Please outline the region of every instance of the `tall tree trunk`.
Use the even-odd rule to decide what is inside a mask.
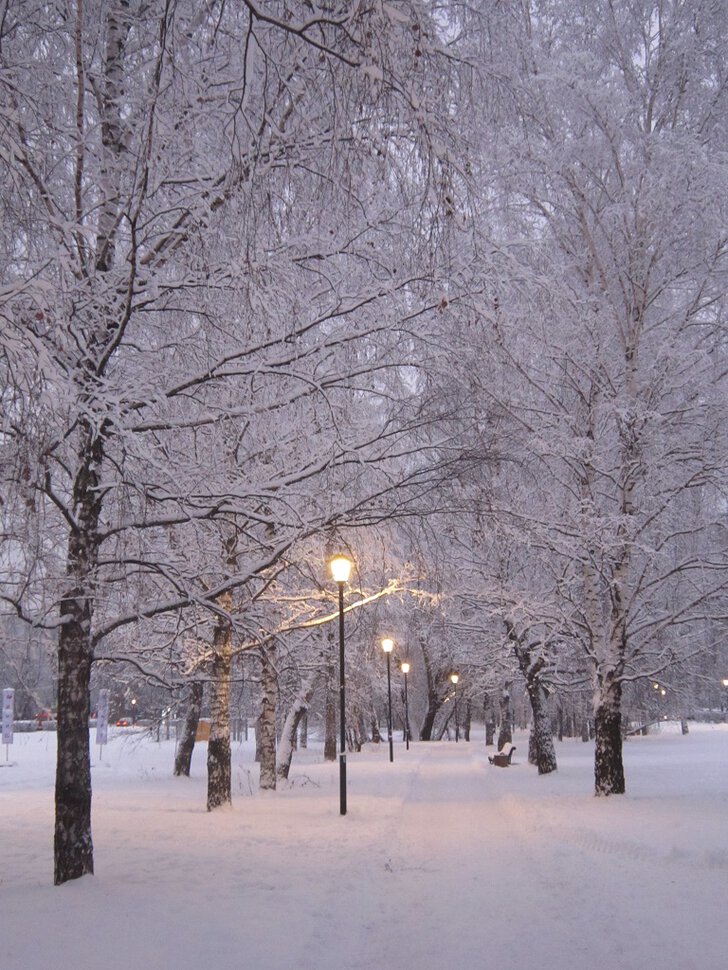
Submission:
[[[189,701],[184,723],[182,737],[178,745],[174,767],[174,776],[190,776],[191,760],[195,744],[197,730],[200,716],[203,697],[204,686],[202,681],[195,681],[190,684]]]
[[[55,794],[54,879],[57,885],[93,872],[93,849],[91,829],[91,784],[89,731],[91,651],[86,623],[90,613],[88,599],[65,598],[61,606],[61,617],[66,620],[59,635],[58,660],[57,756]]]
[[[450,722],[454,716],[454,706],[452,706],[443,721],[440,727],[439,733],[437,736],[437,740],[441,740],[447,735],[449,740],[450,734],[449,728]]]
[[[224,617],[219,617],[216,622],[213,642],[214,654],[212,663],[210,697],[211,727],[208,745],[207,767],[208,771],[207,802],[207,811],[232,802],[230,726],[230,706],[232,651],[232,628],[230,622]],[[229,612],[231,605],[231,597],[229,593],[220,605]]]
[[[498,735],[497,748],[500,751],[506,743],[512,743],[512,727],[513,721],[511,696],[507,685],[503,690],[500,698],[501,716],[500,730]]]
[[[402,708],[403,742],[406,742],[411,739],[411,727],[409,713],[408,692],[406,695],[403,687],[401,692]]]
[[[547,704],[547,695],[543,687],[537,680],[527,685],[528,694],[533,715],[532,726],[529,738],[529,762],[537,766],[539,775],[546,774],[557,770],[557,762]]]
[[[99,474],[103,458],[103,439],[87,424],[82,427],[82,437],[79,449],[79,472],[74,483],[73,506],[75,513],[74,526],[69,537],[67,572],[69,587],[60,604],[61,623],[58,642],[58,697],[54,851],[54,881],[57,885],[93,872],[93,849],[91,829],[91,784],[89,727],[90,705],[90,675],[93,656],[92,629],[93,625],[94,579],[98,563],[101,504]]]
[[[537,766],[539,774],[546,774],[557,770],[557,764],[547,700],[548,696],[543,680],[544,670],[547,666],[547,662],[544,644],[539,641],[529,642],[527,633],[519,634],[514,623],[506,617],[505,623],[508,636],[513,645],[513,650],[525,680],[532,714],[532,725],[529,738],[528,761]],[[503,746],[499,737],[499,749]],[[512,736],[505,739],[512,742]]]
[[[79,408],[77,470],[73,484],[68,547],[67,574],[69,584],[60,605],[61,624],[58,643],[58,700],[54,851],[54,881],[56,885],[93,872],[89,722],[90,708],[90,674],[93,657],[93,612],[101,536],[101,514],[104,492],[100,482],[107,436],[111,433],[111,423],[102,417],[103,409],[96,396],[103,381],[108,351],[118,335],[120,306],[114,304],[106,316],[97,306],[98,317],[87,327],[80,319],[77,342],[80,352],[76,363],[75,388]],[[100,198],[95,246],[95,268],[101,276],[111,268],[115,249],[115,237],[118,226],[119,155],[123,148],[123,127],[120,122],[125,44],[131,26],[122,0],[107,9],[106,39],[99,86],[102,154]],[[84,97],[86,81],[77,61],[79,103]],[[83,25],[79,15],[75,25],[77,40],[81,37]],[[77,177],[81,177],[81,165],[77,158]]]
[[[437,678],[430,662],[425,643],[421,639],[420,644],[424,662],[427,690],[427,707],[420,730],[419,740],[426,741],[431,741],[436,717],[442,705],[442,699],[438,687]]]
[[[326,655],[326,691],[324,703],[324,761],[336,761],[336,706],[339,695],[338,686],[334,690],[334,679],[336,675],[334,667],[334,636],[331,632],[327,637],[329,648]]]
[[[278,676],[275,664],[275,647],[261,648],[261,685],[262,691],[260,715],[258,721],[258,732],[260,736],[260,778],[259,785],[261,790],[276,790],[276,716],[278,685]]]
[[[300,721],[299,730],[299,742],[301,749],[305,750],[308,746],[308,710],[304,711]]]
[[[599,694],[595,709],[595,795],[623,794],[625,790],[625,780],[622,755],[621,712],[621,698],[622,690],[621,683],[608,676],[600,686]]]
[[[349,751],[360,752],[363,744],[361,711],[357,708],[353,708],[347,723],[347,738]]]
[[[283,726],[278,754],[276,771],[279,778],[284,780],[288,779],[295,743],[296,736],[299,725],[303,723],[317,686],[318,675],[314,675],[309,682],[302,685],[289,711]]]
[[[439,698],[435,692],[431,692],[428,688],[427,703],[427,707],[420,730],[419,737],[421,741],[431,741],[432,735],[435,719],[440,708]]]
[[[484,709],[483,707],[485,730],[485,740],[486,746],[490,746],[494,744],[495,725],[495,715],[489,695],[486,693],[484,700]]]
[[[565,716],[562,702],[560,702],[556,713],[556,732],[559,741],[563,741],[564,735],[564,722]]]

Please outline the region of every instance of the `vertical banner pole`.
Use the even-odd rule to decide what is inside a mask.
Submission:
[[[6,748],[6,763],[9,762],[9,745],[13,743],[14,696],[14,689],[10,688],[4,688],[2,695],[2,740]]]
[[[109,689],[100,689],[97,708],[96,731],[96,742],[99,747],[99,760],[101,760],[103,746],[107,743],[108,735],[109,692]]]

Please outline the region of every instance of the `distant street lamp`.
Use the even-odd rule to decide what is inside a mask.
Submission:
[[[660,702],[665,699],[667,692],[666,688],[657,682],[653,682],[653,688],[658,696],[658,719],[667,720],[667,714],[663,710]]]
[[[344,640],[344,586],[349,579],[352,563],[347,557],[340,555],[331,560],[330,565],[333,578],[338,587],[339,627],[339,686],[340,708],[340,741],[339,762],[340,814],[345,815],[347,811],[346,768],[346,734],[345,711],[345,663]]]
[[[724,706],[724,710],[728,712],[728,677],[726,677],[721,680],[722,685],[725,690],[726,694],[725,702]]]
[[[390,638],[384,638],[381,643],[383,649],[386,655],[387,661],[388,700],[388,731],[389,753],[389,761],[393,762],[393,743],[392,720],[391,683],[391,656],[394,646],[394,641]]]
[[[459,740],[459,724],[458,701],[457,686],[459,679],[459,674],[454,672],[450,675],[450,679],[454,687],[455,721],[455,736],[456,744]]]
[[[132,711],[132,724],[135,725],[136,723],[137,702],[136,698],[131,699]]]
[[[408,711],[408,674],[410,670],[410,662],[401,662],[401,670],[404,676],[404,692],[405,714],[405,732],[406,750],[409,750],[410,734],[410,729]]]

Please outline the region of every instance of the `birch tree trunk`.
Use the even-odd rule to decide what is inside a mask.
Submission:
[[[306,709],[302,715],[299,726],[299,745],[304,751],[308,746],[308,709]]]
[[[278,778],[285,780],[288,779],[292,757],[295,746],[295,741],[298,728],[303,722],[316,689],[318,679],[318,675],[314,675],[309,681],[301,687],[289,711],[283,726],[278,754],[276,771]]]
[[[506,687],[502,692],[500,700],[501,716],[501,720],[497,744],[499,752],[506,743],[512,743],[512,729],[513,719],[511,697],[509,689]]]
[[[608,674],[601,685],[595,709],[595,794],[600,796],[604,795],[621,794],[625,793],[625,781],[622,754],[621,713],[621,701],[622,687],[621,682]]]
[[[333,630],[329,630],[326,635],[326,640],[322,658],[325,668],[324,695],[324,761],[336,762],[337,754],[337,733],[338,687],[335,668],[335,638]],[[327,557],[332,554],[327,550]]]
[[[487,747],[494,744],[495,727],[496,725],[495,713],[489,696],[486,694],[484,702],[485,741]]]
[[[337,756],[337,738],[336,734],[337,720],[337,692],[334,688],[334,679],[335,675],[333,660],[327,664],[326,675],[325,698],[324,732],[324,760],[334,762]]]
[[[463,729],[464,741],[469,742],[470,740],[471,725],[472,715],[472,707],[470,699],[467,699],[465,706],[465,713]]]
[[[207,811],[232,802],[231,789],[230,705],[232,654],[232,630],[230,622],[225,617],[219,617],[215,625],[214,638],[214,655],[212,664],[210,697],[211,723],[207,762],[208,776]],[[229,611],[231,600],[229,593],[221,605]]]
[[[258,732],[260,736],[260,778],[259,785],[261,790],[276,790],[276,716],[278,689],[278,676],[275,664],[275,647],[261,648],[261,686],[262,690],[261,707],[258,723]]]
[[[420,740],[425,741],[431,740],[437,714],[442,705],[442,698],[438,688],[437,678],[427,651],[427,645],[424,640],[420,638],[420,646],[424,664],[427,689],[427,705],[425,715],[420,730]]]
[[[195,681],[190,686],[189,702],[185,719],[182,736],[178,745],[174,768],[174,775],[189,777],[191,768],[191,760],[195,744],[202,703],[204,686],[201,681]]]

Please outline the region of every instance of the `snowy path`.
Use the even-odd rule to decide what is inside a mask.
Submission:
[[[665,831],[692,827],[685,805],[636,804],[630,800],[600,800],[562,793],[558,776],[540,779],[523,763],[508,770],[489,767],[484,751],[464,745],[420,746],[410,766],[400,755],[397,797],[370,809],[381,814],[371,853],[362,858],[356,845],[345,851],[345,866],[353,886],[345,924],[338,918],[335,938],[345,926],[343,938],[356,942],[346,966],[356,970],[380,967],[396,970],[468,967],[622,968],[626,970],[699,970],[722,970],[728,963],[728,936],[725,925],[728,896],[728,833],[724,832],[721,851],[695,849],[665,839]],[[322,951],[302,966],[330,970],[342,964]],[[552,794],[553,803],[540,797],[544,788]]]
[[[591,745],[560,744],[558,773],[541,779],[525,762],[525,738],[520,738],[513,768],[490,767],[482,743],[397,745],[394,764],[388,763],[386,746],[348,757],[349,815],[338,816],[338,766],[322,763],[315,751],[298,755],[289,790],[251,797],[249,751],[236,749],[236,794],[233,808],[208,815],[204,810],[204,746],[196,750],[192,779],[171,778],[172,747],[116,737],[93,772],[96,876],[55,889],[51,885],[53,746],[48,736],[26,736],[14,749],[17,766],[0,773],[0,967],[9,970],[102,966],[107,970],[435,970],[514,967],[523,970],[722,970],[728,963],[728,731],[639,740],[625,747],[629,794],[619,799],[595,799],[591,793]]]

